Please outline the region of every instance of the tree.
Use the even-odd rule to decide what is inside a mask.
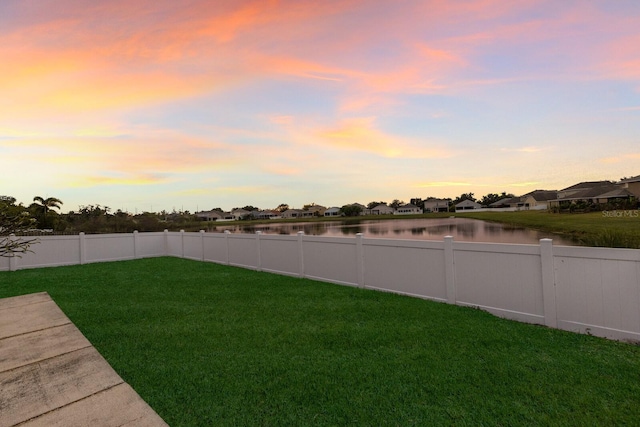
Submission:
[[[289,205],[285,203],[281,203],[280,205],[273,210],[281,213],[286,211],[289,210]]]
[[[476,200],[475,196],[474,198],[474,193],[470,192],[471,193],[464,193],[457,197],[452,202],[453,205],[457,204],[465,200],[469,200],[475,202]]]
[[[421,198],[412,198],[410,202],[412,204],[424,210],[424,200]]]
[[[63,203],[60,199],[54,197],[44,198],[40,196],[37,196],[33,199],[36,210],[41,213],[41,220],[38,221],[38,226],[41,228],[49,228],[54,224],[48,220],[49,212],[53,209],[59,209]]]
[[[395,199],[388,205],[391,207],[395,209],[397,209],[401,206],[405,204],[405,202],[397,199]]]
[[[479,203],[484,206],[488,206],[502,199],[515,197],[514,195],[510,193],[508,194],[505,192],[500,193],[502,194],[490,193],[484,196],[483,197]]]
[[[345,216],[349,217],[354,216],[358,216],[360,215],[362,211],[362,207],[358,205],[352,204],[348,205],[345,205],[340,208],[340,212]]]
[[[35,220],[30,216],[28,211],[23,206],[15,204],[16,199],[8,196],[0,196],[0,257],[12,257],[16,256],[20,257],[24,253],[29,252],[29,247],[33,244],[37,242],[37,239],[26,239],[19,237],[15,237],[15,234],[26,231],[34,226]]]

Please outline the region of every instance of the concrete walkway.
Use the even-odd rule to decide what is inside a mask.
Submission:
[[[22,296],[0,299],[0,427],[18,426],[135,426],[168,426],[112,368],[60,309],[46,292]]]

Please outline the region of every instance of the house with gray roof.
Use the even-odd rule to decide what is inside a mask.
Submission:
[[[478,203],[467,199],[455,205],[455,212],[470,210],[478,209],[482,208],[481,204]]]
[[[417,206],[414,205],[409,203],[404,205],[400,206],[395,210],[394,215],[403,215],[416,214],[420,214],[422,213],[422,209]]]
[[[623,184],[617,183],[610,181],[593,181],[589,182],[582,182],[558,191],[557,199],[549,202],[551,207],[555,207],[582,202],[593,204],[603,204],[626,200],[630,200],[635,197],[633,193],[628,190]]]
[[[430,197],[424,201],[424,208],[425,212],[447,212],[449,209],[449,201],[451,200],[445,199],[441,199]]]
[[[520,197],[524,209],[537,210],[545,210],[549,209],[551,201],[556,200],[558,196],[558,192],[554,190],[535,190]]]
[[[364,213],[366,214],[364,215],[379,215],[394,214],[395,212],[394,208],[391,207],[386,204],[379,204],[370,209],[365,209]]]
[[[623,179],[618,182],[625,189],[631,193],[637,198],[640,198],[640,175],[637,176]]]

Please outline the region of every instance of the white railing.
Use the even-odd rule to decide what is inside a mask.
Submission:
[[[165,256],[172,256],[231,265],[257,270],[409,295],[448,303],[481,308],[501,317],[615,339],[640,341],[640,250],[624,249],[553,246],[550,239],[542,239],[539,245],[526,245],[456,242],[449,236],[442,241],[395,240],[366,238],[360,234],[353,238],[337,238],[299,235],[285,235],[173,232],[145,233],[39,237],[40,242],[21,258],[0,258],[0,271]]]

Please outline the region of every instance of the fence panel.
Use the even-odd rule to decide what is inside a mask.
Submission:
[[[443,242],[424,242],[378,239],[364,239],[363,245],[364,257],[364,279],[365,287],[369,288],[395,292],[442,301],[447,301],[445,271],[444,248]]]
[[[182,234],[179,232],[167,232],[166,237],[167,255],[169,256],[182,257],[183,255]]]
[[[32,251],[25,254],[16,260],[19,268],[32,268],[56,266],[80,264],[81,260],[80,247],[80,236],[48,236],[38,237],[38,243],[31,246]]]
[[[256,235],[239,234],[229,234],[227,239],[229,254],[229,264],[253,269],[257,269],[259,266],[258,246],[256,241],[257,237]]]
[[[499,244],[467,243],[454,242],[455,283],[457,304],[476,306],[503,317],[521,321],[544,324],[544,310],[542,288],[542,272],[539,246],[529,245]]]
[[[228,263],[227,254],[227,245],[224,233],[205,233],[204,240],[204,260],[219,263]]]
[[[201,260],[203,259],[203,238],[202,233],[196,232],[187,232],[183,234],[183,257],[188,259]]]
[[[134,234],[103,234],[99,235],[85,235],[86,255],[86,263],[97,262],[111,261],[135,259],[134,248]]]
[[[358,284],[358,275],[357,270],[358,262],[356,240],[352,238],[335,238],[308,236],[303,236],[304,275],[309,278],[354,286]]]
[[[300,259],[301,255],[297,236],[273,235],[260,235],[261,270],[277,273],[298,276],[300,273]]]
[[[589,333],[616,339],[640,339],[640,251],[624,249],[571,247],[554,247],[555,260],[556,290],[558,325],[561,329]]]
[[[147,233],[137,233],[136,253],[136,257],[140,258],[149,257],[157,257],[165,255],[165,236],[163,232],[151,232]]]

